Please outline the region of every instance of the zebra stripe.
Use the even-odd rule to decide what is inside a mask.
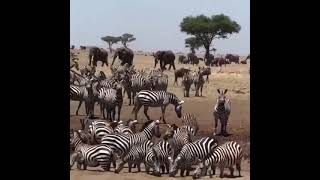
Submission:
[[[175,106],[175,110],[178,117],[179,118],[181,118],[182,105],[185,101],[180,101],[176,95],[172,93],[164,91],[158,91],[142,90],[135,96],[136,101],[135,105],[133,109],[132,113],[135,113],[135,119],[137,119],[137,115],[141,107],[144,106],[144,113],[148,120],[150,120],[150,118],[147,113],[149,107],[161,107],[162,113],[162,119],[165,124],[166,122],[164,116],[166,107],[170,104],[172,104]]]
[[[191,165],[197,164],[205,159],[213,150],[218,144],[217,140],[212,137],[205,137],[193,142],[187,144],[182,147],[182,149],[175,160],[171,159],[169,160],[171,161],[170,176],[174,176],[176,175],[178,171],[178,167],[181,168],[181,174],[179,175],[183,176],[184,172],[184,170],[187,170],[187,176],[189,173]]]
[[[158,91],[160,90],[167,91],[168,85],[168,75],[164,74],[160,74],[162,75],[158,75],[156,78],[152,78],[154,79],[154,90],[158,90]]]
[[[159,124],[159,120],[155,120],[157,121],[149,121],[145,123],[142,132],[137,133],[133,134],[125,134],[127,135],[121,134],[115,134],[107,135],[103,137],[101,143],[107,145],[112,148],[113,151],[118,154],[122,157],[127,154],[131,147],[142,143],[145,141],[150,140],[153,136],[160,137]]]
[[[87,166],[92,167],[96,167],[100,165],[105,171],[110,169],[110,160],[112,156],[112,149],[109,147],[105,145],[89,145],[84,143],[79,131],[75,131],[74,133],[73,131],[73,137],[71,137],[70,142],[75,148],[75,153],[77,153],[81,152],[83,159],[84,157],[84,162]],[[74,162],[74,160],[72,161],[70,166],[73,166]],[[86,166],[83,167],[86,168]]]
[[[157,174],[161,174],[160,172],[160,168],[162,165],[162,173],[165,173],[165,169],[167,169],[167,173],[169,173],[169,165],[170,163],[168,158],[171,157],[172,157],[173,150],[169,142],[165,139],[158,143],[152,148],[154,152],[155,158],[155,171]]]
[[[78,107],[76,111],[76,115],[78,115],[78,112],[81,106],[83,101],[85,101],[85,106],[86,114],[89,115],[89,112],[92,108],[92,104],[93,96],[91,80],[84,78],[86,79],[85,84],[85,85],[80,86],[74,85],[70,85],[70,99],[74,101],[79,101],[79,103]],[[93,113],[92,111],[91,113]]]
[[[196,95],[196,97],[199,96],[199,89],[202,97],[202,92],[203,86],[205,82],[202,74],[201,73],[200,69],[199,72],[194,73],[193,76],[193,82],[196,89],[195,97]]]
[[[197,179],[198,178],[203,174],[204,174],[210,165],[215,175],[215,166],[219,166],[220,170],[220,177],[223,178],[224,174],[223,172],[226,167],[230,169],[230,173],[232,177],[234,171],[233,166],[236,165],[236,167],[239,173],[239,176],[241,176],[241,161],[243,157],[243,152],[241,146],[237,142],[233,141],[229,141],[220,146],[215,149],[211,155],[204,160],[204,162],[197,166],[194,175]]]
[[[114,130],[115,133],[124,134],[131,134],[135,133],[135,125],[137,122],[137,120],[132,120],[130,119],[127,124],[127,125],[122,124],[122,121],[119,122],[119,124]]]
[[[99,91],[98,99],[102,109],[102,113],[104,118],[105,118],[104,109],[106,109],[107,113],[107,119],[110,120],[115,120],[115,108],[118,107],[118,121],[120,121],[120,115],[123,102],[122,92],[122,88],[118,83],[116,89],[110,88],[101,88]]]
[[[89,129],[88,133],[91,135],[93,143],[97,144],[101,143],[103,137],[109,134],[113,134],[114,132],[113,128],[108,124],[108,125],[104,123],[97,121],[99,122],[95,121],[90,125],[89,124]]]
[[[190,113],[186,113],[182,118],[182,125],[184,126],[188,126],[192,128],[193,130],[192,134],[195,135],[197,134],[199,127],[197,121],[197,119],[195,115]]]
[[[184,95],[184,97],[190,97],[189,93],[190,91],[191,86],[193,82],[193,75],[192,77],[191,73],[188,72],[183,75],[182,83]]]
[[[137,93],[138,92],[142,90],[151,90],[153,85],[152,79],[150,75],[144,75],[137,73],[138,74],[133,74],[131,78],[131,91],[132,95],[133,103],[134,104],[135,99],[134,99]]]
[[[144,162],[146,156],[148,151],[152,148],[153,144],[153,142],[149,140],[146,141],[141,144],[133,146],[128,153],[122,160],[122,161],[116,169],[115,172],[118,173],[122,170],[124,165],[127,163],[128,163],[129,171],[130,173],[131,171],[132,164],[133,164],[137,165],[138,171],[139,172],[141,171],[140,166],[141,163]]]

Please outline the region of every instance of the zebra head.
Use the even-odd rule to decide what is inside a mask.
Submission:
[[[223,90],[225,91],[220,91],[220,89],[217,89],[217,91],[219,94],[218,98],[217,99],[217,104],[220,105],[224,105],[226,100],[226,98],[225,94],[227,93],[228,89]]]
[[[136,124],[139,122],[136,120],[130,119],[127,121],[127,125],[132,131],[134,134],[136,131]]]
[[[169,177],[173,177],[177,174],[178,170],[178,164],[181,160],[181,156],[177,156],[177,157],[174,161],[172,157],[168,157],[170,169],[169,173]]]
[[[175,111],[177,115],[178,118],[181,118],[182,114],[182,104],[185,102],[182,100],[178,102],[175,106]]]
[[[195,170],[193,175],[193,179],[199,179],[200,177],[205,175],[207,173],[205,173],[207,169],[203,164],[204,163],[200,163],[199,166],[198,164]]]
[[[153,135],[159,138],[161,137],[161,135],[159,125],[160,121],[159,120],[155,120],[155,121],[150,120],[150,121],[145,122],[140,131],[141,132],[145,132],[149,137],[150,139]]]
[[[172,125],[168,124],[167,123],[168,128],[165,133],[165,136],[169,138],[172,138],[174,134],[174,131],[179,128],[178,127],[176,124],[170,124]]]

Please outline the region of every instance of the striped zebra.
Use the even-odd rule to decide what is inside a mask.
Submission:
[[[114,130],[115,133],[124,134],[132,134],[136,132],[135,127],[136,129],[135,125],[139,122],[136,120],[129,119],[127,123],[127,125],[124,125],[121,120],[119,123],[119,124]]]
[[[193,177],[195,178],[199,178],[206,173],[206,171],[210,165],[213,171],[213,174],[215,174],[215,167],[219,165],[220,171],[220,177],[223,178],[224,176],[224,168],[229,168],[231,176],[234,177],[234,170],[233,166],[236,165],[236,169],[237,169],[239,173],[239,177],[241,177],[241,161],[243,157],[243,152],[241,146],[237,142],[233,141],[229,141],[216,148],[211,155],[204,160],[204,162],[197,166]]]
[[[208,76],[206,78],[206,82],[209,83],[209,75],[211,75],[211,67],[202,67],[201,72],[201,73],[204,77],[204,75]]]
[[[97,121],[93,121],[91,124],[90,126],[89,124],[88,130],[87,132],[91,135],[92,143],[95,144],[100,144],[102,140],[103,137],[109,134],[114,134],[114,131],[111,125],[109,124],[105,124],[101,122]]]
[[[178,97],[174,94],[169,92],[163,91],[158,91],[142,90],[135,96],[136,101],[135,105],[131,113],[135,113],[135,119],[137,119],[137,115],[141,107],[144,106],[144,113],[148,120],[150,120],[150,118],[147,113],[149,107],[161,107],[162,113],[162,119],[165,124],[166,124],[165,118],[164,117],[166,108],[169,104],[173,104],[175,107],[175,111],[177,115],[178,118],[181,118],[182,104],[185,102],[182,100],[180,101]]]
[[[85,139],[80,135],[81,131],[72,131],[70,139],[70,145],[74,146],[75,150],[74,154],[75,153],[81,152],[82,155],[84,159],[84,164],[85,164],[84,168],[86,168],[86,166],[92,167],[96,167],[100,165],[105,171],[109,170],[110,168],[110,160],[112,157],[113,153],[111,148],[105,145],[99,144],[101,145],[89,145],[85,143]],[[72,167],[76,159],[73,159],[70,165],[70,167]]]
[[[173,158],[173,150],[168,140],[167,136],[164,136],[163,140],[162,140],[155,145],[154,145],[152,149],[154,156],[155,154],[154,161],[155,159],[154,168],[155,168],[154,170],[156,175],[161,176],[160,169],[161,166],[162,168],[162,173],[165,173],[165,169],[166,169],[168,174],[169,172],[169,166],[170,162],[169,161],[169,157]]]
[[[200,67],[199,66],[199,71],[193,74],[193,82],[196,89],[196,91],[195,96],[198,97],[199,95],[199,89],[202,97],[202,94],[203,86],[205,82],[203,76],[201,72],[202,72]]]
[[[91,78],[84,78],[85,80],[85,85],[70,85],[70,99],[74,101],[79,101],[79,104],[76,111],[76,115],[78,115],[78,112],[81,106],[83,101],[85,101],[85,106],[86,114],[89,115],[89,114],[93,116],[92,108],[93,106],[93,94],[92,87],[93,79]]]
[[[122,90],[122,88],[120,84],[116,84],[115,87],[116,88],[101,88],[99,91],[98,100],[103,111],[102,112],[103,118],[105,118],[105,115],[104,110],[108,111],[107,112],[107,119],[112,121],[115,120],[115,110],[117,106],[117,113],[118,115],[117,120],[120,121],[120,115],[123,103]]]
[[[133,164],[137,166],[139,172],[141,171],[140,164],[144,162],[145,162],[145,158],[149,149],[151,149],[153,145],[153,142],[149,140],[146,141],[140,144],[136,145],[133,146],[128,153],[128,154],[123,157],[122,161],[116,169],[115,172],[118,173],[122,170],[125,164],[128,163],[129,171],[130,173]]]
[[[142,90],[151,90],[153,86],[153,84],[152,77],[150,75],[146,74],[147,75],[142,75],[138,73],[131,76],[131,89],[133,104],[135,104],[135,97],[137,93],[138,92]],[[131,105],[130,103],[129,105]]]
[[[217,132],[218,120],[219,120],[221,125],[221,129],[220,134],[222,135],[226,135],[228,134],[226,128],[231,110],[231,101],[224,95],[227,93],[228,89],[225,89],[225,91],[220,91],[220,89],[217,89],[219,95],[216,101],[216,103],[214,107],[214,110],[213,114],[215,122],[215,130],[213,131]]]
[[[113,151],[122,157],[126,155],[128,153],[132,146],[140,144],[144,142],[145,141],[150,140],[153,136],[160,137],[161,135],[159,128],[159,120],[154,120],[156,121],[147,121],[143,126],[141,132],[140,132],[133,134],[115,134],[107,135],[102,138],[101,144],[104,144],[110,146]]]
[[[164,74],[160,74],[162,75],[158,75],[156,78],[152,78],[154,79],[154,90],[158,90],[158,91],[160,90],[167,91],[168,85],[168,75]]]
[[[184,74],[182,80],[183,91],[184,93],[184,97],[190,97],[189,93],[190,91],[191,86],[193,83],[193,75],[192,77],[191,73],[188,72]]]
[[[165,133],[165,136],[172,138],[171,143],[171,145],[173,149],[173,158],[175,159],[181,150],[184,145],[192,142],[192,138],[191,140],[192,135],[194,132],[193,128],[189,126],[183,126],[178,128],[175,124],[171,124],[173,125],[168,125],[167,124],[168,128]]]
[[[187,175],[188,177],[190,169],[192,165],[197,164],[204,160],[209,154],[213,152],[214,148],[216,148],[218,144],[218,141],[213,137],[215,136],[211,136],[209,137],[205,137],[193,142],[187,144],[183,146],[180,152],[174,161],[172,158],[169,159],[171,164],[170,169],[170,177],[173,177],[177,174],[178,170],[178,166],[181,170],[179,175],[184,176],[184,171],[187,170],[186,176]]]
[[[83,76],[91,76],[95,74],[96,70],[95,66],[84,66],[80,68],[80,74]]]
[[[195,131],[191,132],[194,134],[192,135],[196,135],[198,131],[199,127],[198,122],[197,124],[197,119],[195,115],[190,113],[186,113],[181,119],[182,119],[182,125],[185,126],[189,126]]]

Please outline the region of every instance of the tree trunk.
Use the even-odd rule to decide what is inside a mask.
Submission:
[[[112,46],[110,42],[108,43],[109,47],[110,53],[112,53]]]
[[[210,61],[209,63],[208,60],[210,53],[210,45],[208,46],[204,46],[206,50],[205,59],[205,63],[207,66],[210,65]]]
[[[195,49],[193,48],[191,48],[191,53],[194,54],[195,54]]]

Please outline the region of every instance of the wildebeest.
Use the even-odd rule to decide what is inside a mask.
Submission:
[[[75,46],[73,45],[71,45],[70,49],[75,49]]]
[[[101,48],[96,47],[92,47],[89,52],[89,66],[91,66],[91,61],[92,61],[93,66],[97,66],[97,61],[101,61],[102,63],[102,67],[104,66],[104,62],[108,67],[108,54],[106,50]]]
[[[240,60],[239,55],[228,54],[227,53],[225,57],[231,64],[233,62],[237,64],[239,64],[239,58]]]
[[[199,64],[199,60],[197,56],[193,53],[188,53],[187,57],[188,55],[188,59],[189,63],[193,64],[191,65],[198,64]]]
[[[182,78],[184,75],[185,74],[189,72],[190,70],[189,69],[181,68],[179,69],[174,71],[175,78],[174,83],[175,84],[179,85],[178,84],[178,81],[177,83],[178,78]]]
[[[163,69],[167,69],[164,67],[168,64],[170,65],[169,68],[170,71],[172,65],[173,67],[173,69],[176,70],[174,60],[175,60],[175,56],[173,52],[171,51],[158,51],[153,55],[155,58],[155,64],[154,68],[156,68],[156,66],[158,63],[159,60],[160,62],[160,68]]]
[[[129,66],[132,66],[133,64],[133,62],[134,54],[132,50],[128,48],[123,47],[121,48],[117,48],[114,54],[113,60],[111,66],[113,66],[114,62],[117,57],[121,60],[121,64],[122,66],[127,63],[128,63]]]
[[[229,63],[225,58],[221,57],[217,57],[213,59],[215,60],[212,61],[212,66],[216,66],[219,67],[217,66],[222,67],[220,66],[225,65],[226,68],[226,64],[230,64]]]
[[[183,55],[179,55],[178,62],[182,64],[184,60],[185,58],[186,60],[186,56]]]
[[[80,46],[81,51],[82,50],[86,50],[86,46]]]
[[[213,60],[214,60],[214,55],[212,54],[206,54],[205,59],[205,64],[206,66],[210,66],[211,65]]]

